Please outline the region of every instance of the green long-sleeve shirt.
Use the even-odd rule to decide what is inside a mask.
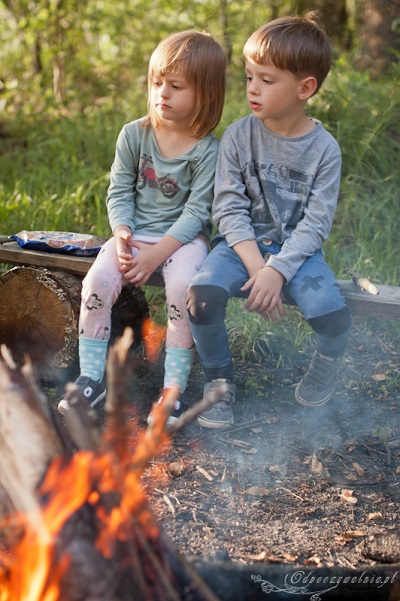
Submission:
[[[151,126],[141,127],[143,118],[124,125],[117,140],[115,158],[111,169],[110,184],[106,200],[109,220],[112,231],[119,225],[128,225],[134,233],[144,236],[161,236],[168,234],[184,244],[194,239],[200,232],[209,238],[211,231],[210,215],[214,185],[214,175],[219,143],[217,138],[211,133],[202,139],[188,152],[176,158],[168,159],[161,155]]]

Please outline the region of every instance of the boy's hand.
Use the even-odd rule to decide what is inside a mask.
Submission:
[[[276,323],[280,317],[285,316],[281,296],[281,291],[284,281],[284,276],[272,267],[267,266],[260,269],[254,274],[250,278],[240,290],[245,291],[251,290],[245,306],[249,311],[258,313],[263,316],[265,320],[271,319]]]

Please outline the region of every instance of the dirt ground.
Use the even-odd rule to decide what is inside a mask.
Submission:
[[[152,507],[164,528],[183,552],[191,559],[231,561],[246,564],[257,562],[352,568],[400,561],[399,509],[400,487],[400,350],[396,342],[355,324],[334,398],[324,407],[309,409],[298,405],[294,399],[294,388],[308,364],[311,346],[277,368],[275,360],[251,365],[236,361],[237,402],[235,406],[235,424],[224,431],[206,430],[193,423],[174,437],[171,449],[156,460],[145,480]],[[162,370],[144,367],[142,374],[138,368],[132,391],[143,425],[154,396],[155,387],[162,384]],[[187,391],[190,399],[197,400],[202,396],[203,379],[200,369],[196,366]]]
[[[388,336],[355,321],[335,395],[327,405],[313,409],[301,407],[294,401],[294,388],[307,367],[313,348],[307,345],[301,353],[288,357],[278,366],[276,360],[268,359],[259,364],[249,364],[236,360],[237,401],[235,407],[235,425],[223,430],[205,430],[193,422],[173,438],[171,448],[155,458],[144,479],[151,506],[164,529],[183,553],[191,560],[228,561],[244,565],[262,563],[325,567],[358,568],[365,566],[400,564],[399,504],[400,494],[400,350],[397,337]],[[144,428],[148,413],[162,383],[162,356],[157,365],[151,365],[141,358],[133,358],[131,367],[133,375],[129,401]],[[201,398],[204,383],[200,367],[195,366],[187,392],[193,402]]]

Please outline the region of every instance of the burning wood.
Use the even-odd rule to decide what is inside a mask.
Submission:
[[[68,398],[71,408],[65,426],[57,418],[37,388],[30,362],[18,369],[6,348],[2,346],[0,362],[0,427],[1,441],[0,464],[3,491],[1,532],[3,543],[0,553],[0,601],[107,601],[178,601],[184,599],[195,601],[217,601],[216,597],[161,529],[148,504],[139,480],[149,461],[169,439],[165,426],[169,411],[180,391],[172,390],[166,404],[154,407],[154,425],[143,433],[125,414],[126,366],[127,354],[132,342],[132,331],[128,329],[110,351],[107,369],[108,393],[106,404],[107,422],[104,434],[100,434],[95,421],[86,410],[79,392],[73,384],[68,387]]]

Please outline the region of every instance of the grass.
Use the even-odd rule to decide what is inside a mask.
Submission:
[[[105,204],[105,199],[117,135],[123,124],[145,114],[146,100],[142,90],[138,89],[125,97],[112,96],[76,112],[71,108],[49,106],[36,115],[34,109],[34,102],[21,113],[6,113],[0,125],[0,206],[1,234],[16,233],[22,229],[39,230],[65,230],[91,233],[101,236],[110,236]],[[324,249],[328,260],[339,278],[349,277],[350,271],[356,271],[379,284],[399,285],[399,243],[400,213],[398,208],[400,148],[400,95],[398,91],[399,68],[394,66],[391,75],[379,80],[372,80],[367,72],[359,72],[351,66],[351,56],[337,61],[322,90],[312,101],[308,113],[321,120],[338,141],[343,153],[342,186],[334,227]],[[311,331],[302,321],[296,309],[289,309],[287,319],[277,324],[266,323],[258,316],[243,311],[243,301],[235,299],[230,302],[227,321],[234,354],[243,359],[261,359],[267,355],[279,362],[284,355],[302,347],[311,335]],[[233,71],[230,75],[226,102],[222,120],[216,132],[220,136],[227,125],[249,113],[245,98],[243,73]],[[147,289],[151,306],[158,307],[157,320],[165,319],[163,293],[156,289]],[[399,335],[391,322],[386,326]]]

